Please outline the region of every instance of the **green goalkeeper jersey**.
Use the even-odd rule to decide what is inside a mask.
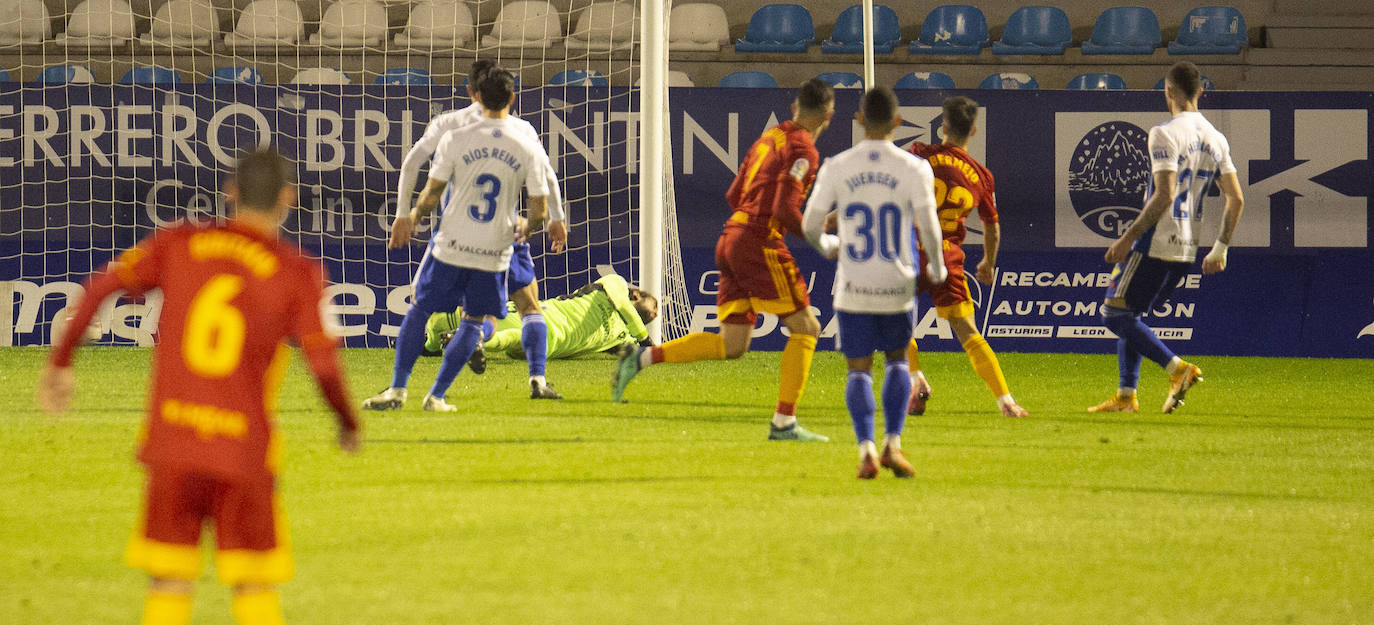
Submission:
[[[642,342],[647,336],[647,330],[629,296],[628,284],[619,275],[610,274],[573,293],[555,299],[542,301],[543,317],[548,328],[547,355],[548,359],[569,358],[612,349],[625,342]],[[497,332],[483,345],[488,351],[505,353],[514,358],[522,358],[524,354],[520,341],[522,322],[513,303],[508,303],[508,315],[496,323]],[[437,349],[438,335],[456,327],[458,314],[437,313],[430,318],[429,329],[430,341]]]

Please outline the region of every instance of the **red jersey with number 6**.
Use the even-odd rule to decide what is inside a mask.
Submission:
[[[185,226],[158,233],[125,252],[109,269],[122,288],[135,295],[161,287],[163,301],[146,424],[139,458],[146,464],[212,474],[233,479],[278,472],[282,445],[274,425],[278,391],[288,363],[287,340],[292,339],[308,351],[328,343],[331,354],[336,340],[324,330],[321,312],[323,273],[318,262],[305,258],[293,245],[231,223],[226,226],[204,228]]]
[[[998,221],[993,177],[990,171],[960,147],[914,142],[910,147],[911,153],[926,159],[931,166],[935,176],[935,195],[938,215],[946,248],[962,245],[967,232],[964,221],[975,207],[983,224],[992,224]]]

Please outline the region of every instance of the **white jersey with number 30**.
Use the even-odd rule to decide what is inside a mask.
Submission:
[[[539,144],[532,142],[519,131],[516,120],[508,117],[500,119],[484,118],[477,122],[446,134],[440,142],[430,170],[430,177],[447,183],[448,197],[432,241],[432,254],[436,259],[451,265],[487,271],[504,271],[508,268],[523,186],[531,196],[547,196],[545,164],[548,158]]]
[[[819,170],[812,194],[807,204],[802,224],[810,240],[818,240],[826,214],[838,210],[838,264],[833,308],[847,312],[888,314],[904,312],[913,308],[918,270],[913,223],[918,224],[923,244],[939,250],[940,233],[934,195],[934,176],[931,166],[925,160],[899,148],[889,141],[866,140],[826,161]]]
[[[1196,259],[1203,196],[1216,177],[1237,171],[1230,156],[1228,140],[1198,112],[1186,111],[1178,114],[1173,119],[1150,130],[1148,142],[1152,167],[1151,188],[1154,174],[1163,171],[1178,171],[1176,187],[1168,194],[1172,197],[1170,207],[1149,232],[1137,242],[1136,249],[1154,258],[1178,262],[1191,262]],[[1147,200],[1154,189],[1146,193]]]

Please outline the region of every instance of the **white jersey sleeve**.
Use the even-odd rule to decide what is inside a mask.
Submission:
[[[543,160],[548,189],[547,200],[548,222],[566,222],[567,218],[563,205],[561,191],[550,159],[543,147],[537,132],[532,125],[520,119],[520,126],[532,143],[540,147],[539,154]]]
[[[944,281],[948,276],[944,261],[942,231],[939,223],[934,188],[934,171],[926,160],[916,157],[913,161],[911,177],[912,181],[910,202],[921,247],[927,251],[927,263],[924,270],[932,281],[938,284]]]
[[[824,233],[824,223],[828,214],[835,209],[836,199],[831,173],[834,168],[829,168],[823,163],[819,169],[809,198],[805,208],[802,224],[806,237],[813,247],[829,258],[838,250],[839,240],[837,236]]]
[[[445,112],[435,117],[428,123],[422,136],[406,153],[401,164],[397,191],[396,216],[401,217],[407,216],[411,210],[416,181],[424,164],[437,151],[440,140],[449,132],[480,120],[480,108],[474,104],[459,110]]]
[[[1148,148],[1150,156],[1152,173],[1164,171],[1179,171],[1179,150],[1173,138],[1164,125],[1152,127],[1148,136]]]

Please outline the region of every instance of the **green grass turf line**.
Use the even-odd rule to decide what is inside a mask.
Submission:
[[[333,423],[299,360],[292,365],[280,407],[288,451],[282,486],[291,520],[297,577],[281,590],[288,622],[333,624],[430,623],[938,623],[1374,623],[1374,416],[1370,408],[1374,361],[1199,357],[1206,379],[1175,415],[1159,414],[1168,379],[1146,362],[1139,414],[1096,415],[1084,412],[1116,387],[1112,356],[1001,354],[1007,380],[1030,419],[1004,419],[962,354],[930,353],[921,357],[935,391],[927,416],[910,418],[903,444],[919,472],[914,480],[855,481],[856,450],[844,403],[844,364],[838,353],[818,353],[800,410],[802,422],[835,442],[803,445],[764,442],[777,389],[777,353],[753,353],[738,361],[651,368],[631,384],[624,405],[608,402],[612,358],[551,362],[548,378],[568,399],[558,402],[529,401],[524,363],[494,357],[485,377],[463,372],[449,395],[459,414],[421,413],[418,404],[439,363],[422,359],[411,384],[412,400],[403,412],[365,415],[365,452],[348,458],[333,449]],[[126,348],[87,348],[78,359],[78,395],[73,412],[56,420],[42,417],[32,405],[33,383],[46,349],[0,348],[0,383],[13,397],[0,422],[0,624],[135,623],[145,580],[119,561],[137,510],[142,474],[133,457],[150,352]],[[391,350],[349,350],[343,355],[357,400],[387,386]],[[208,567],[197,590],[196,624],[232,624],[227,597]]]

